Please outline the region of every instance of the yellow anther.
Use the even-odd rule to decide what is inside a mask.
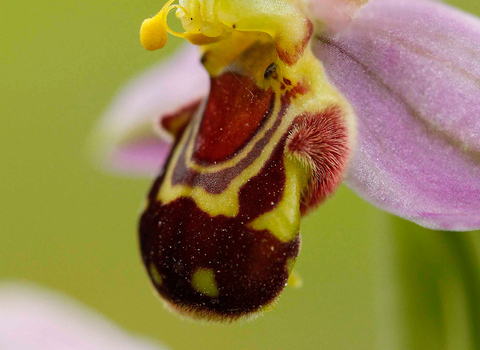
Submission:
[[[183,38],[196,45],[207,45],[222,40],[224,36],[224,25],[217,23],[213,25],[210,23],[204,23],[203,15],[194,19],[184,6],[178,4],[172,5],[175,0],[169,0],[157,15],[151,18],[145,20],[142,24],[140,34],[142,44],[147,50],[152,51],[163,48],[167,44],[168,33]],[[168,26],[167,17],[170,11],[177,9],[177,17],[181,19],[186,32],[180,33],[174,31]]]
[[[167,22],[167,18],[168,14],[174,7],[170,6],[175,0],[169,0],[163,7],[159,13],[152,18],[147,19],[143,22],[141,27],[140,36],[141,42],[144,48],[150,51],[158,50],[162,48],[166,45],[168,37],[168,32],[169,30]]]
[[[168,34],[164,24],[164,20],[160,14],[152,18],[144,20],[141,27],[140,36],[141,42],[144,48],[150,51],[158,50],[164,47],[167,42]]]

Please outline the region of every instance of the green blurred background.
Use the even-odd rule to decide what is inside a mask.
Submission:
[[[344,187],[316,213],[305,220],[302,227],[303,246],[296,269],[304,279],[302,289],[287,289],[277,308],[254,322],[240,325],[202,325],[181,319],[165,310],[152,292],[139,258],[136,234],[137,215],[152,180],[115,177],[95,170],[86,154],[86,141],[94,124],[118,90],[127,80],[175,50],[181,42],[171,38],[166,50],[151,54],[141,47],[138,36],[140,23],[159,9],[164,2],[151,0],[98,0],[74,1],[3,1],[0,19],[0,188],[0,279],[5,280],[30,280],[67,294],[96,309],[130,331],[151,337],[174,349],[441,349],[479,348],[480,303],[478,260],[480,242],[474,233],[447,233],[427,231],[377,210]],[[451,2],[475,14],[480,14],[480,3],[469,0]]]

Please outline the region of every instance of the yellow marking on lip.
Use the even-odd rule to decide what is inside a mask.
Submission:
[[[213,173],[233,167],[248,156],[258,141],[262,139],[268,131],[272,128],[276,121],[281,105],[278,97],[276,96],[273,110],[269,118],[261,130],[249,142],[239,153],[232,158],[219,164],[204,166],[198,164],[192,161],[195,144],[196,135],[198,135],[198,131],[200,127],[201,121],[195,123],[194,137],[191,138],[187,147],[186,156],[186,163],[188,168],[195,170],[201,173]]]
[[[279,204],[270,211],[257,218],[246,226],[258,231],[267,230],[274,235],[280,240],[284,242],[290,241],[296,237],[299,232],[301,215],[300,214],[299,206],[293,205],[291,203],[300,203],[302,190],[308,182],[308,176],[303,167],[294,159],[288,156],[284,156],[286,179],[283,196]]]
[[[269,159],[274,150],[290,127],[295,117],[307,111],[312,113],[322,111],[326,106],[337,105],[345,108],[348,115],[348,105],[339,93],[335,91],[324,77],[322,66],[308,49],[297,65],[290,67],[291,71],[295,70],[299,76],[308,76],[310,88],[307,94],[293,99],[279,126],[257,159],[233,179],[223,192],[216,194],[209,193],[203,187],[197,186],[192,187],[180,184],[172,185],[172,176],[183,149],[187,144],[189,131],[184,132],[182,138],[173,152],[172,158],[167,167],[164,180],[161,186],[157,197],[163,204],[167,204],[181,197],[192,198],[200,209],[212,216],[223,215],[229,217],[235,217],[239,212],[239,194],[240,188],[259,172]],[[285,229],[277,229],[277,238],[287,241],[291,239],[291,234],[287,233]],[[290,222],[288,229],[292,229],[296,219],[294,214],[290,213],[286,219],[286,223]],[[280,94],[277,92],[275,107],[280,108]],[[292,194],[291,199],[297,196]],[[277,219],[276,225],[280,225]]]
[[[188,133],[184,133],[183,138],[175,150],[174,154],[166,172],[165,179],[161,187],[157,198],[166,204],[181,197],[189,197],[193,199],[201,210],[208,213],[213,216],[222,215],[230,217],[235,217],[239,212],[239,204],[238,195],[241,187],[249,181],[249,179],[258,174],[273,152],[276,146],[280,141],[282,137],[288,129],[295,116],[294,114],[288,116],[288,112],[284,117],[281,124],[263,150],[260,156],[249,166],[235,178],[231,182],[224,191],[219,194],[214,194],[207,192],[204,188],[199,186],[191,187],[179,184],[172,186],[172,178],[176,163],[178,162],[183,148],[187,141]]]
[[[194,125],[193,137],[189,140],[186,151],[186,164],[188,168],[195,170],[201,173],[213,173],[233,167],[245,158],[248,154],[255,146],[257,142],[263,138],[268,131],[272,128],[276,121],[281,108],[281,96],[287,91],[280,88],[283,83],[280,78],[279,81],[271,80],[262,88],[274,90],[275,96],[275,102],[270,117],[262,128],[237,155],[227,161],[217,164],[203,166],[192,161],[196,136],[200,127],[201,120],[197,121]],[[312,64],[308,64],[306,70],[301,63],[293,67],[288,67],[288,76],[294,87],[298,82],[297,76],[313,75],[314,69],[319,69],[318,62],[315,57],[311,57]],[[323,99],[330,100],[332,95],[327,91],[319,97],[313,95],[311,91],[302,97],[303,102],[313,98],[317,102],[321,103]],[[283,70],[281,61],[277,60],[277,73]],[[322,84],[321,89],[324,90],[331,87],[327,84]],[[283,119],[289,119],[286,115]],[[323,69],[320,71],[323,73]],[[292,121],[295,116],[293,116]]]
[[[313,83],[312,89],[306,95],[301,97],[300,110],[299,114],[310,107],[304,106],[302,111],[302,104],[306,102],[326,106],[333,101],[335,105],[344,105],[342,97],[338,93],[332,89],[330,85],[326,80],[317,78],[324,76],[323,70],[318,61],[308,49],[303,58],[297,65],[288,68],[289,72],[288,75],[294,86],[300,81],[295,77],[307,77],[311,78],[309,83]],[[192,137],[187,146],[186,157],[186,164],[188,168],[195,170],[201,173],[214,173],[234,166],[248,155],[255,145],[268,131],[274,124],[281,107],[281,95],[286,92],[280,88],[281,83],[274,80],[265,88],[272,88],[275,93],[275,98],[274,107],[270,117],[265,125],[246,146],[246,147],[233,158],[219,164],[204,166],[197,164],[191,160],[194,148],[195,137]],[[195,123],[194,136],[197,135],[200,127],[201,121]],[[276,61],[278,66],[277,71],[281,70],[282,62]],[[316,90],[320,90],[324,93],[312,93]],[[290,108],[291,109],[295,104],[295,98]],[[289,119],[286,115],[283,119]],[[317,73],[313,72],[320,71]]]
[[[296,289],[301,288],[303,285],[303,281],[299,274],[294,271],[290,274],[287,283],[288,286]]]
[[[218,287],[215,280],[215,276],[213,270],[204,268],[200,268],[193,274],[191,283],[193,288],[200,293],[214,298],[219,296],[219,292]]]
[[[160,286],[163,284],[163,279],[159,272],[158,271],[155,265],[151,262],[149,266],[150,274],[155,285]]]
[[[292,287],[295,288],[301,288],[303,285],[303,281],[299,274],[294,271],[293,270],[295,263],[296,263],[296,259],[292,258],[288,258],[287,261],[286,265],[289,275],[288,282],[287,280],[287,285]]]

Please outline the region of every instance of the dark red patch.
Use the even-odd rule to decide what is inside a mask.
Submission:
[[[143,260],[147,268],[152,262],[162,277],[162,284],[155,287],[163,297],[181,311],[188,312],[192,311],[207,318],[216,318],[235,319],[256,311],[273,301],[283,289],[288,278],[287,260],[298,255],[300,243],[299,235],[289,242],[282,242],[269,232],[249,229],[247,224],[277,205],[281,199],[285,182],[285,169],[283,164],[284,140],[277,148],[269,161],[257,176],[240,189],[240,212],[235,218],[220,216],[212,217],[198,208],[193,200],[184,197],[165,205],[156,201],[158,190],[163,179],[161,175],[155,183],[149,196],[150,202],[140,221],[140,243]],[[198,292],[191,285],[192,275],[199,267],[213,270],[219,293],[219,297],[209,297]]]
[[[186,126],[191,119],[201,103],[201,99],[183,107],[179,110],[174,113],[168,114],[160,117],[160,124],[163,129],[168,132],[176,139],[182,134]]]
[[[282,198],[286,180],[284,162],[284,153],[285,137],[276,148],[270,159],[258,174],[250,179],[246,184],[241,187],[239,197],[240,213],[239,215],[249,221],[254,219],[275,208]]]
[[[200,186],[210,193],[218,194],[225,190],[232,180],[242,172],[258,158],[280,124],[291,103],[291,99],[296,97],[309,91],[309,87],[305,84],[300,83],[284,94],[281,99],[281,106],[278,115],[270,117],[275,118],[273,126],[267,130],[264,136],[256,143],[251,151],[245,157],[232,167],[213,173],[200,173],[187,167],[186,150],[185,148],[181,151],[180,156],[174,167],[172,178],[172,185],[182,184],[189,186]],[[189,130],[187,145],[194,136],[195,124]],[[201,120],[196,120],[192,123],[199,123]]]
[[[272,90],[264,90],[257,87],[252,79],[228,71],[218,77],[212,79],[210,92],[196,139],[193,160],[200,164],[220,162],[231,158],[248,143],[266,119],[270,112],[274,102],[274,94]]]
[[[334,192],[341,180],[347,163],[349,154],[348,137],[348,131],[342,117],[342,111],[338,108],[333,107],[325,109],[322,113],[316,114],[305,114],[296,118],[288,137],[286,146],[288,151],[309,163],[312,171],[307,190],[302,197],[301,210],[302,214],[306,214],[309,210],[314,208],[320,204],[324,199]]]
[[[281,99],[282,101],[282,105],[285,105],[289,106],[291,104],[291,100],[296,98],[300,95],[304,95],[309,92],[310,86],[303,82],[299,82],[298,84],[293,87],[289,90],[285,92]]]
[[[245,157],[232,167],[213,173],[200,173],[192,169],[187,168],[186,161],[186,148],[183,149],[177,162],[175,165],[172,177],[172,185],[181,184],[192,186],[200,186],[210,193],[218,194],[225,190],[233,179],[255,161],[260,155],[281,123],[282,119],[290,106],[291,98],[296,93],[288,91],[288,95],[282,96],[282,102],[278,115],[271,117],[276,119],[273,126],[266,131],[264,136],[256,143],[251,151]],[[190,134],[188,137],[187,144],[194,136],[193,130],[195,125],[189,130]],[[193,121],[198,123],[200,121]]]
[[[274,300],[283,289],[288,278],[287,259],[296,257],[299,249],[300,237],[286,243],[280,241],[267,231],[257,231],[249,229],[237,219],[227,218],[223,216],[211,217],[199,210],[191,199],[181,198],[167,205],[152,204],[142,217],[140,225],[140,239],[143,261],[147,267],[153,262],[162,278],[163,284],[155,287],[162,297],[180,309],[186,311],[194,311],[219,318],[237,318],[256,311]],[[191,282],[193,274],[199,267],[213,270],[220,296],[214,298],[201,294],[192,287]]]
[[[284,81],[285,85],[291,86],[292,84],[291,80],[286,78],[283,78],[283,83]]]
[[[187,168],[186,163],[186,149],[184,148],[175,166],[172,178],[172,185],[181,184],[192,186],[200,186],[210,193],[218,194],[225,190],[232,180],[236,177],[249,166],[259,157],[268,142],[281,123],[282,118],[289,106],[283,106],[272,127],[268,129],[263,137],[256,143],[251,151],[241,160],[232,167],[213,173],[200,173],[192,169]],[[193,138],[193,133],[189,136]]]

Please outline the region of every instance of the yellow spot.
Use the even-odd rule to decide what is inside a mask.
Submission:
[[[297,162],[289,157],[285,157],[286,180],[283,197],[280,203],[271,211],[259,217],[247,226],[257,231],[267,230],[283,242],[287,242],[295,238],[299,234],[300,220],[300,212],[299,207],[291,203],[299,203],[303,187],[307,180],[306,175],[302,167],[298,166]]]
[[[162,285],[163,281],[162,277],[153,263],[150,263],[149,270],[150,270],[150,274],[154,283],[158,286]]]
[[[215,280],[215,276],[213,270],[208,269],[200,268],[193,274],[192,279],[192,287],[199,292],[210,297],[219,297],[219,291]]]
[[[296,260],[290,257],[287,261],[286,265],[289,275],[288,282],[287,280],[287,285],[294,288],[299,288],[303,286],[303,281],[299,274],[294,271],[293,270]]]
[[[294,288],[301,288],[303,285],[303,281],[299,274],[294,271],[290,274],[290,275],[287,282],[287,285]]]

